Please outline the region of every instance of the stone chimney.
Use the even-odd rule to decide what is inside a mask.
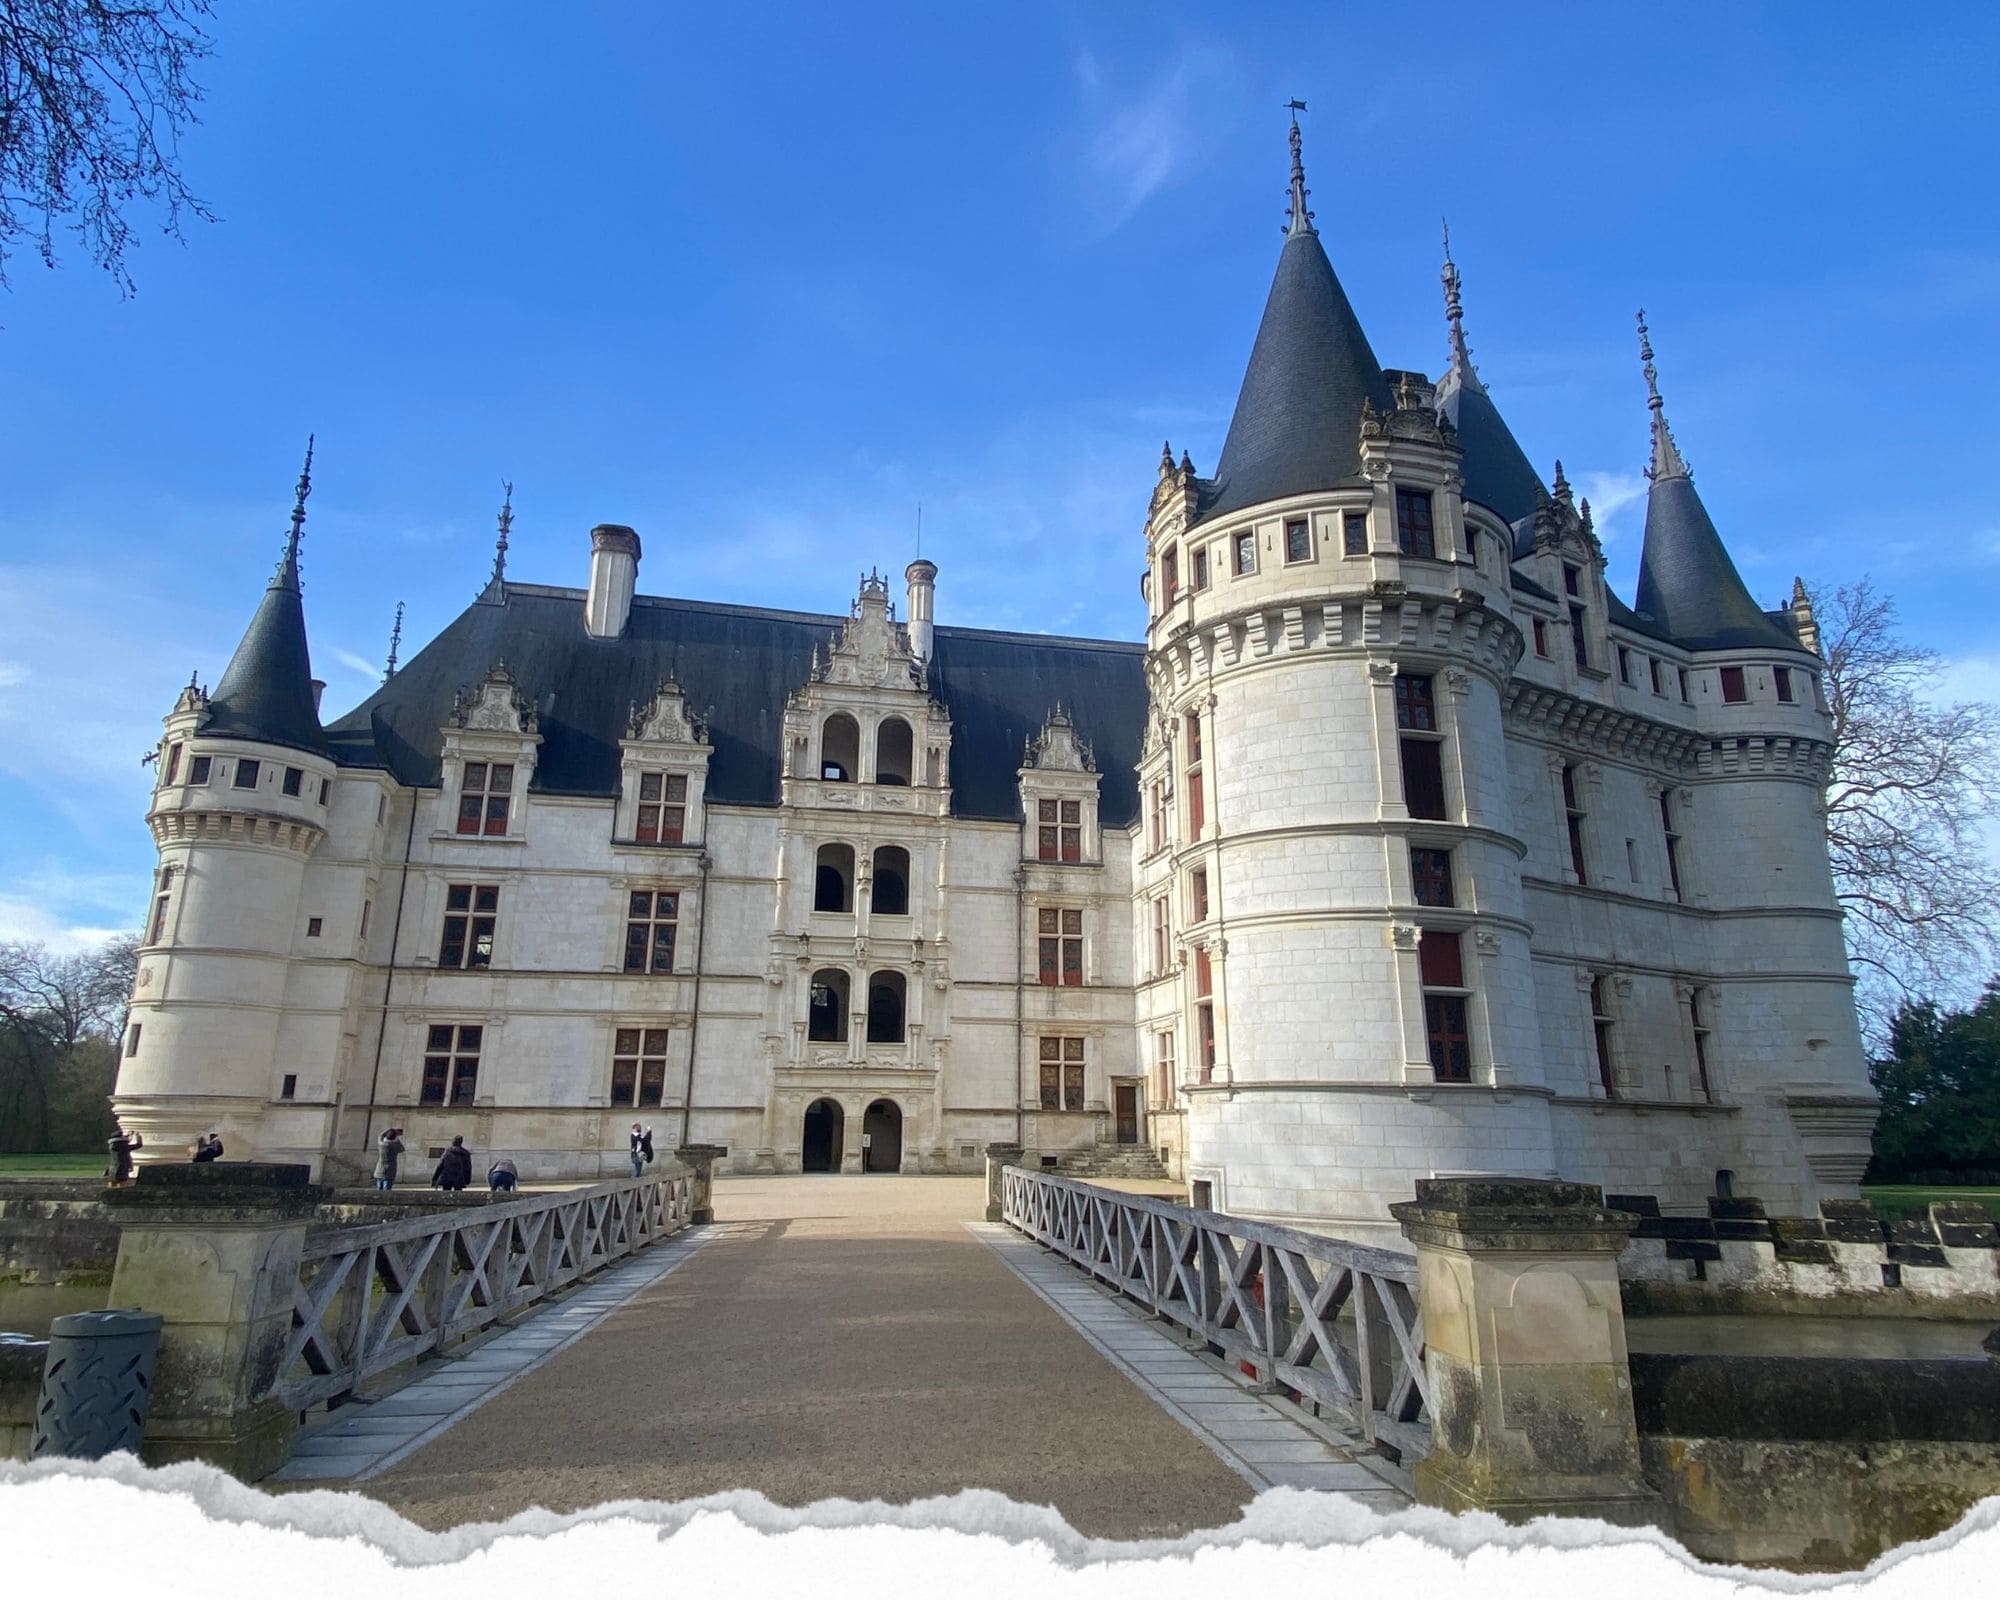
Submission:
[[[320,714],[323,694],[326,687],[326,681],[314,678],[310,682],[314,712],[316,716]]]
[[[636,572],[641,553],[640,538],[631,527],[602,523],[591,530],[592,551],[585,620],[587,633],[594,638],[617,638],[625,631],[636,586]]]
[[[912,653],[918,660],[928,663],[932,655],[935,581],[938,569],[934,563],[919,557],[905,569],[908,587],[907,626]]]

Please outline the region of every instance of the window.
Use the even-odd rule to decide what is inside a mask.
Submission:
[[[1232,541],[1234,572],[1237,576],[1251,574],[1256,568],[1255,532],[1245,531],[1235,535]]]
[[[1152,785],[1149,792],[1150,840],[1150,850],[1157,851],[1165,846],[1165,814],[1168,790],[1165,780],[1159,780]]]
[[[1431,495],[1426,491],[1400,487],[1396,491],[1398,546],[1401,555],[1434,560],[1436,555],[1432,518]]]
[[[281,787],[282,794],[288,797],[300,797],[305,773],[296,767],[287,767],[284,771]]]
[[[1441,742],[1439,738],[1433,679],[1428,675],[1399,674],[1395,680],[1395,697],[1405,805],[1412,819],[1443,820],[1446,816]]]
[[[609,1103],[613,1106],[658,1106],[663,1103],[666,1066],[670,1033],[666,1028],[621,1028],[615,1030]]]
[[[1613,1042],[1613,1019],[1608,1011],[1607,980],[1601,976],[1592,977],[1589,992],[1595,1055],[1599,1083],[1607,1099],[1617,1097]]]
[[[666,973],[673,971],[679,894],[671,891],[640,890],[629,893],[624,969],[628,973]]]
[[[1564,591],[1569,597],[1580,598],[1580,569],[1572,564],[1565,563],[1563,567]]]
[[[1697,1081],[1702,1097],[1706,1100],[1714,1100],[1714,1094],[1709,1075],[1708,1050],[1709,1030],[1704,1016],[1703,991],[1697,988],[1689,991],[1689,1013],[1693,1042]]]
[[[1686,703],[1690,701],[1689,682],[1689,676],[1686,668],[1677,668],[1679,696],[1681,702]]]
[[[874,782],[885,785],[910,786],[914,776],[914,737],[909,723],[902,718],[893,716],[884,719],[877,728],[877,751]]]
[[[1191,871],[1189,880],[1192,920],[1196,925],[1205,922],[1209,917],[1208,877],[1206,869],[1197,867]]]
[[[853,910],[852,888],[855,866],[855,855],[852,846],[836,842],[820,845],[816,857],[814,900],[813,909],[818,912],[845,913]]]
[[[1570,865],[1578,884],[1588,883],[1583,842],[1583,825],[1586,814],[1581,805],[1576,782],[1576,767],[1566,763],[1561,770],[1561,790],[1565,816]]]
[[[1451,907],[1455,905],[1450,850],[1414,846],[1410,851],[1414,898],[1417,904],[1426,906]]]
[[[279,1099],[284,1100],[292,1100],[296,1097],[297,1081],[297,1074],[284,1074],[281,1080]]]
[[[1081,986],[1083,982],[1083,914],[1081,909],[1044,907],[1038,910],[1039,962],[1039,984],[1046,986]]]
[[[330,779],[322,778],[319,783],[318,798],[318,804],[323,807],[328,805],[330,797]]]
[[[814,1042],[842,1042],[848,1038],[849,978],[847,973],[838,969],[823,969],[813,974],[809,992],[808,1040]]]
[[[1209,556],[1207,548],[1200,548],[1191,553],[1191,587],[1197,591],[1205,590],[1210,584]]]
[[[826,720],[822,733],[821,779],[825,781],[850,782],[858,781],[860,739],[859,726],[853,717],[843,713],[836,713]]]
[[[1748,698],[1744,669],[1738,666],[1720,668],[1720,676],[1724,702],[1729,703],[1744,703]]]
[[[359,919],[358,928],[358,938],[365,940],[367,936],[372,906],[372,901],[364,900]]]
[[[1776,698],[1780,703],[1789,704],[1794,703],[1794,694],[1791,671],[1788,667],[1776,666],[1772,669]]]
[[[205,785],[210,782],[212,759],[209,755],[196,755],[191,761],[189,779],[190,785]]]
[[[1037,801],[1037,858],[1043,861],[1080,862],[1081,818],[1081,802],[1076,800],[1044,799]],[[1154,822],[1160,821],[1156,810]]]
[[[258,786],[261,770],[261,761],[254,759],[238,759],[231,787],[243,790],[253,790]]]
[[[490,966],[497,913],[498,887],[489,885],[451,885],[447,893],[447,908],[438,960],[440,969],[482,969]]]
[[[465,765],[456,830],[460,836],[500,836],[506,834],[514,772],[512,763],[469,762]]]
[[[639,843],[679,843],[683,841],[685,823],[687,783],[686,775],[645,772],[639,776],[639,799],[635,837]]]
[[[1170,1029],[1156,1034],[1156,1078],[1154,1100],[1158,1109],[1165,1110],[1173,1106],[1175,1095],[1175,1035]]]
[[[1663,791],[1659,797],[1659,809],[1668,868],[1669,886],[1675,898],[1680,899],[1683,893],[1679,858],[1680,836],[1673,812],[1671,796]]]
[[[161,942],[164,934],[169,907],[171,888],[171,876],[161,879],[161,888],[155,895],[145,943],[156,944]]]
[[[907,850],[900,846],[887,845],[878,847],[874,855],[871,895],[872,914],[886,916],[908,916],[909,909],[910,858]]]
[[[1630,686],[1632,681],[1630,652],[1625,646],[1618,646],[1617,651],[1618,674],[1621,683]]]
[[[1161,572],[1163,603],[1167,606],[1173,605],[1178,598],[1180,589],[1178,547],[1169,546],[1161,556]]]
[[[1039,1040],[1040,1102],[1042,1110],[1062,1110],[1079,1111],[1084,1108],[1084,1039],[1073,1036],[1044,1036]]]
[[[1460,934],[1429,929],[1420,935],[1418,952],[1429,1056],[1437,1082],[1471,1082],[1471,1060]]]
[[[1368,521],[1366,512],[1350,511],[1343,515],[1343,546],[1345,554],[1351,556],[1366,555],[1368,551]]]
[[[175,782],[178,774],[182,750],[182,746],[178,741],[169,746],[168,757],[162,782],[167,785]]]
[[[1185,720],[1187,751],[1186,783],[1187,790],[1186,824],[1190,841],[1202,835],[1205,819],[1202,772],[1203,768],[1202,736],[1200,719],[1198,713],[1189,713]]]
[[[135,1022],[129,1025],[124,1055],[128,1058],[134,1056],[138,1053],[142,1032],[142,1024]]]
[[[483,1036],[483,1026],[441,1024],[428,1027],[420,1099],[422,1105],[471,1105],[475,1094]]]
[[[1590,666],[1584,610],[1581,606],[1571,606],[1569,612],[1573,656],[1576,667],[1587,670]]]
[[[1285,559],[1287,563],[1298,563],[1312,559],[1312,544],[1309,521],[1302,519],[1288,521],[1285,525]]]
[[[309,917],[306,932],[307,938],[317,938],[321,936],[323,921],[322,917]]]
[[[1209,953],[1205,946],[1197,946],[1194,952],[1194,987],[1196,999],[1195,1013],[1199,1059],[1199,1081],[1205,1084],[1212,1080],[1216,1056],[1214,1018],[1212,996],[1213,985],[1212,968]]]
[[[1164,976],[1170,969],[1171,943],[1172,933],[1169,900],[1163,895],[1153,901],[1154,954],[1153,969],[1156,976]]]
[[[1545,659],[1549,657],[1549,651],[1546,624],[1542,619],[1533,619],[1534,650],[1537,656]]]

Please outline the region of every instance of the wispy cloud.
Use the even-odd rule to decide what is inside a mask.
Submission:
[[[335,647],[332,653],[334,659],[342,666],[373,684],[378,683],[382,679],[383,667],[350,650]]]
[[[1104,233],[1116,230],[1158,192],[1191,173],[1198,161],[1201,132],[1208,124],[1196,112],[1230,70],[1230,57],[1218,47],[1189,44],[1174,51],[1137,86],[1121,82],[1099,57],[1086,49],[1074,57],[1073,70],[1087,122],[1078,174],[1084,197]]]
[[[1608,546],[1637,532],[1640,526],[1648,483],[1642,474],[1588,471],[1578,475],[1579,494],[1590,502],[1595,527],[1600,540]]]

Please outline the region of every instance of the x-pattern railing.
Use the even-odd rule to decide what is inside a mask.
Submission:
[[[352,1391],[362,1380],[478,1330],[592,1271],[687,1226],[693,1203],[693,1174],[671,1170],[654,1177],[623,1180],[388,1223],[340,1229],[307,1238],[292,1295],[292,1330],[273,1392],[286,1403],[299,1408]]]
[[[1341,1415],[1365,1440],[1418,1456],[1428,1448],[1424,1421],[1429,1406],[1415,1256],[1102,1188],[1050,1174],[1009,1167],[1003,1175],[1003,1219],[1019,1231],[1248,1368],[1260,1384],[1285,1388]]]

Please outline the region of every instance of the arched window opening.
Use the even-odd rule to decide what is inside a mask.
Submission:
[[[814,911],[844,913],[853,910],[853,889],[855,857],[852,847],[841,843],[828,843],[819,847],[816,860]]]
[[[905,980],[901,974],[893,972],[878,972],[869,979],[867,1038],[868,1043],[902,1043],[905,1036]]]
[[[882,846],[876,850],[873,863],[873,884],[871,906],[874,915],[904,916],[909,914],[909,893],[910,861],[908,851],[899,846]]]
[[[838,969],[823,969],[814,973],[810,988],[808,1037],[811,1042],[842,1042],[848,1038],[849,978],[847,973]]]
[[[899,717],[889,717],[880,724],[877,736],[876,781],[880,783],[907,786],[912,782],[914,767],[913,735],[909,724]]]
[[[836,713],[828,718],[822,729],[821,754],[821,778],[826,781],[853,782],[858,780],[860,739],[858,723],[847,713]]]

